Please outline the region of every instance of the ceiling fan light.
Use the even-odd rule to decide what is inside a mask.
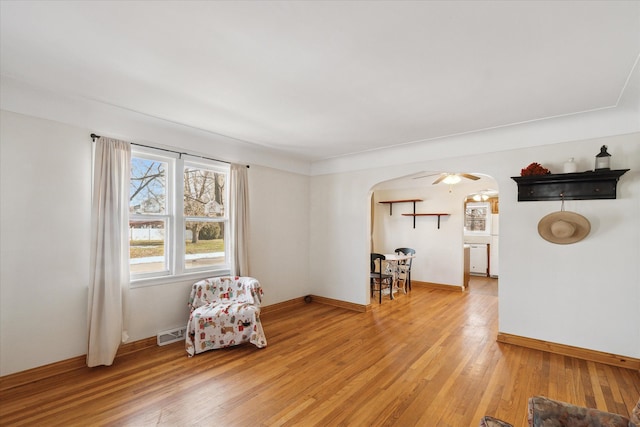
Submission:
[[[477,202],[486,201],[489,199],[489,195],[483,192],[474,194],[471,196],[472,200],[476,201]]]
[[[455,174],[450,174],[445,177],[442,182],[450,185],[459,183],[461,181],[461,177]]]

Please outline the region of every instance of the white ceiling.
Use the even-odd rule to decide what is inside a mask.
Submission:
[[[1,1],[0,63],[2,75],[63,94],[82,97],[266,147],[284,151],[311,161],[486,129],[616,106],[640,53],[640,1],[469,1],[440,2],[436,1],[349,1],[220,2],[194,1]]]

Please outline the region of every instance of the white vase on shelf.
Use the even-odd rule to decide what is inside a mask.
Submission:
[[[575,173],[577,170],[577,165],[574,161],[574,158],[571,158],[563,164],[563,172],[566,173]]]

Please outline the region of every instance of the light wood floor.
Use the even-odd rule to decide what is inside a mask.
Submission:
[[[181,343],[147,349],[118,358],[112,367],[85,368],[0,392],[0,425],[74,425],[265,426],[358,426],[377,425],[418,426],[476,426],[485,413],[519,426],[526,425],[527,398],[535,394],[627,415],[640,395],[640,372],[497,343],[497,297],[490,287],[498,288],[496,281],[475,279],[467,292],[453,292],[415,287],[410,294],[376,304],[371,312],[359,313],[314,303],[262,316],[269,346],[261,350],[249,345],[212,351],[188,359]]]

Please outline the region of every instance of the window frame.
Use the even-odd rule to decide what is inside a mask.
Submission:
[[[484,201],[480,202],[472,201],[474,202],[466,202],[464,206],[464,235],[471,236],[469,235],[483,236],[487,236],[491,235],[491,205],[488,201]],[[483,230],[476,230],[467,228],[468,221],[476,221],[478,220],[483,220],[485,226]],[[469,209],[484,209],[484,215],[475,219],[469,219]]]
[[[229,193],[230,165],[212,161],[204,162],[199,158],[196,160],[181,159],[182,163],[181,167],[182,175],[181,195],[176,194],[175,201],[182,200],[180,212],[180,227],[176,228],[176,232],[182,231],[182,238],[176,240],[176,249],[179,253],[185,255],[182,263],[175,262],[182,270],[181,275],[206,271],[209,272],[219,270],[230,271],[230,259],[231,253],[230,248],[231,236],[230,232]],[[223,196],[224,204],[224,215],[221,217],[188,216],[184,214],[184,170],[188,167],[208,170],[217,173],[223,173],[225,177],[224,192]],[[208,222],[212,223],[216,222],[224,224],[224,262],[221,268],[186,268],[186,250],[185,252],[186,241],[185,230],[187,221],[193,221]],[[191,157],[187,155],[187,158]]]
[[[139,287],[159,285],[184,280],[191,280],[208,277],[229,275],[231,268],[231,237],[229,203],[230,189],[228,183],[230,176],[230,165],[225,163],[151,148],[132,145],[131,157],[140,158],[163,162],[167,164],[166,188],[166,211],[164,215],[142,214],[130,214],[129,220],[138,220],[142,218],[160,218],[165,219],[165,267],[163,271],[130,274],[130,287]],[[186,166],[214,171],[225,175],[224,196],[224,216],[206,222],[224,222],[224,260],[222,264],[206,266],[199,268],[186,268],[186,241],[186,222],[189,218],[184,213],[184,171]]]

